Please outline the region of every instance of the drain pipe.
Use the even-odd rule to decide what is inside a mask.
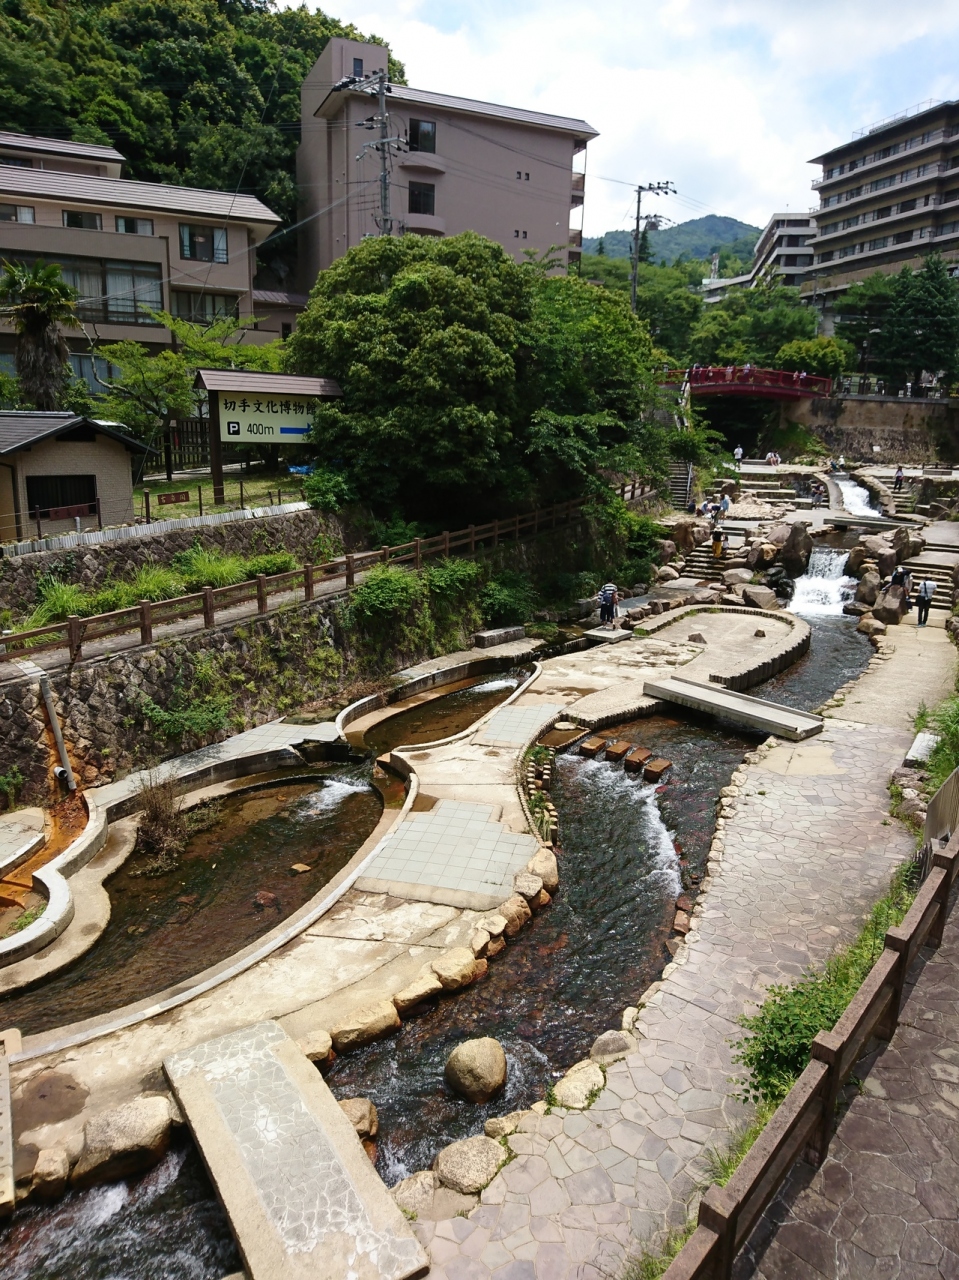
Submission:
[[[66,782],[67,787],[70,792],[76,792],[76,782],[66,749],[47,674],[42,674],[39,680],[40,687],[57,747],[62,767],[54,771],[58,779]]]

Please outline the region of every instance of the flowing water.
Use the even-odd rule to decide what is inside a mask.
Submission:
[[[875,516],[879,514],[867,489],[855,481],[847,477],[837,477],[835,481],[842,494],[844,508],[850,515]]]

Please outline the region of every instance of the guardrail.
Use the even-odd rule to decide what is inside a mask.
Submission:
[[[832,386],[832,379],[802,372],[729,365],[725,366],[702,366],[685,369],[671,369],[664,372],[665,383],[688,383],[691,390],[720,392],[745,387],[761,391],[765,389],[785,391],[796,394],[829,396]]]
[[[203,628],[214,627],[217,612],[256,600],[258,615],[269,612],[269,596],[301,589],[307,602],[314,598],[317,582],[343,576],[347,591],[355,586],[357,574],[379,563],[409,564],[418,569],[430,556],[472,555],[485,546],[496,547],[502,541],[531,537],[579,518],[585,504],[579,499],[548,508],[436,535],[381,549],[348,554],[334,560],[275,575],[265,575],[237,584],[219,588],[205,587],[199,592],[156,602],[144,600],[128,608],[87,617],[73,615],[63,621],[24,631],[6,632],[0,638],[0,655],[28,657],[39,652],[67,648],[72,662],[82,656],[82,644],[140,630],[140,644],[151,644],[155,627],[203,615]],[[621,484],[618,491],[623,500],[632,501],[652,490],[635,481]]]
[[[730,1280],[734,1259],[799,1156],[818,1166],[826,1157],[839,1095],[871,1038],[891,1040],[898,1024],[906,977],[922,946],[939,947],[949,909],[949,896],[959,870],[959,832],[943,851],[933,854],[931,870],[902,924],[886,932],[884,950],[832,1031],[822,1031],[813,1039],[811,1060],[725,1187],[712,1185],[701,1198],[696,1229],[664,1274],[663,1280]]]

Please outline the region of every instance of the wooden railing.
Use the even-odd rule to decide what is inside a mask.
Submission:
[[[666,1271],[662,1280],[729,1280],[735,1258],[798,1157],[818,1166],[825,1159],[841,1090],[872,1037],[889,1041],[897,1028],[906,977],[922,946],[939,947],[949,908],[950,893],[959,870],[959,832],[942,851],[934,853],[931,870],[901,925],[886,932],[884,949],[833,1030],[820,1032],[812,1043],[812,1059],[725,1187],[711,1186],[700,1201],[697,1228]]]
[[[346,590],[354,587],[357,575],[379,563],[410,564],[417,569],[431,556],[472,555],[484,547],[496,547],[501,541],[525,539],[580,518],[584,502],[575,500],[511,517],[441,534],[374,551],[351,553],[331,561],[219,588],[204,587],[200,592],[157,602],[143,601],[132,607],[87,617],[71,616],[64,621],[29,630],[3,633],[0,637],[0,655],[28,657],[39,652],[67,648],[72,662],[81,657],[83,644],[139,630],[141,644],[152,643],[154,628],[202,615],[204,629],[214,626],[217,612],[256,600],[258,614],[269,612],[269,596],[302,589],[304,601],[313,600],[317,581],[344,577]],[[624,500],[633,501],[651,491],[636,481],[622,484],[617,491]]]

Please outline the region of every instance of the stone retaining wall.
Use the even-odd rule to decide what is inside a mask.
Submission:
[[[819,397],[806,400],[784,402],[781,412],[781,424],[798,423],[815,433],[827,446],[833,455],[907,464],[928,464],[940,458],[956,458],[959,444],[959,423],[956,406],[951,400],[908,400],[895,397],[854,397]],[[880,454],[874,454],[874,445],[880,445]]]
[[[320,535],[338,547],[342,540],[338,522],[313,510],[301,510],[280,515],[235,521],[196,528],[177,529],[136,538],[65,550],[45,551],[0,559],[0,610],[9,609],[17,618],[27,615],[37,602],[36,580],[51,575],[93,590],[110,580],[130,577],[145,563],[169,563],[173,556],[197,543],[230,554],[249,556],[286,550],[302,561],[318,558],[315,543]]]
[[[671,611],[655,619],[643,620],[643,629],[652,635],[680,618],[703,612],[713,613],[720,612],[741,615],[754,615],[759,619],[773,620],[787,623],[791,628],[779,648],[761,662],[710,675],[710,680],[734,691],[742,691],[761,683],[789,667],[809,650],[811,638],[811,629],[808,624],[791,614],[730,606],[687,606],[683,610]]]

